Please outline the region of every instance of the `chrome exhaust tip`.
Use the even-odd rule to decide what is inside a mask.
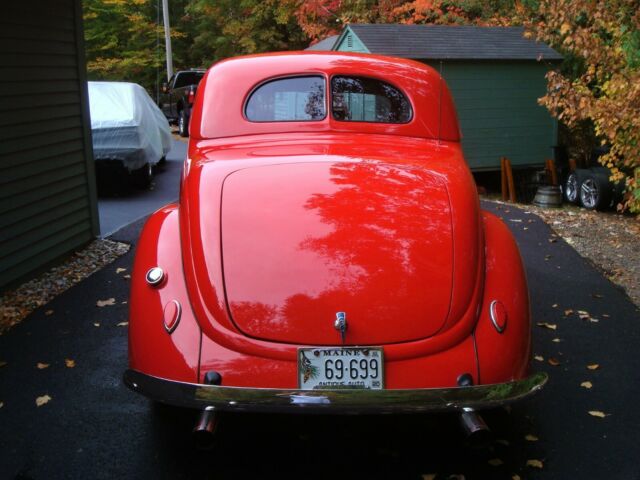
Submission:
[[[464,408],[462,413],[460,415],[460,422],[468,440],[474,445],[480,446],[489,444],[492,439],[492,433],[480,415],[471,408]]]
[[[212,449],[215,444],[215,434],[218,424],[218,419],[213,406],[207,406],[200,414],[192,433],[193,441],[198,449],[207,450]],[[211,385],[220,385],[222,379],[219,373],[214,371],[210,371],[205,374],[204,383]]]
[[[208,407],[203,411],[202,411],[192,433],[193,441],[198,449],[207,450],[213,448],[215,441],[215,432],[217,428],[217,417],[214,411],[213,407]]]

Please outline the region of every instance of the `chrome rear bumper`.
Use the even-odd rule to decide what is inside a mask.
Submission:
[[[124,383],[133,390],[162,403],[203,410],[212,407],[216,410],[227,411],[322,413],[342,413],[347,414],[416,412],[478,410],[500,406],[523,399],[541,389],[547,381],[547,374],[542,372],[536,373],[523,380],[499,384],[452,388],[385,390],[309,390],[230,387],[178,382],[147,375],[134,370],[127,370],[124,374]]]

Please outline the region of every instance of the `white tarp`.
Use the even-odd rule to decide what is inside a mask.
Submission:
[[[154,165],[167,154],[171,146],[171,136],[168,120],[143,88],[139,84],[122,82],[88,82],[89,99],[94,156],[95,160],[120,160],[129,171],[138,169],[149,163]]]

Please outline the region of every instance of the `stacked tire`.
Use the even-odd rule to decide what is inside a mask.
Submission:
[[[615,190],[614,186],[609,179],[610,174],[608,169],[601,167],[596,167],[588,169],[577,169],[570,173],[566,180],[564,192],[565,198],[568,202],[580,205],[589,210],[602,210],[610,207],[615,198]]]

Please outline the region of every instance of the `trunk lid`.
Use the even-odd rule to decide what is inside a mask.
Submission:
[[[449,197],[444,183],[436,174],[418,167],[363,160],[359,161],[293,163],[244,168],[229,174],[224,180],[221,213],[221,245],[226,302],[233,322],[246,336],[276,342],[313,345],[342,345],[341,335],[334,325],[338,311],[346,313],[347,327],[344,344],[367,345],[405,342],[433,336],[442,328],[448,317],[452,294],[453,240]]]

